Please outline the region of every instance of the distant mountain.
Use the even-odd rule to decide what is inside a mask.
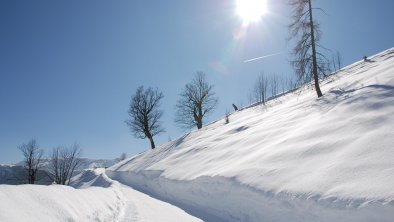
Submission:
[[[26,173],[23,167],[23,160],[14,165],[0,165],[0,184],[26,184]],[[81,163],[74,174],[75,175],[82,171],[86,169],[102,168],[106,168],[111,166],[118,162],[116,159],[93,159],[83,158]],[[47,175],[48,168],[50,167],[50,159],[44,159],[42,162],[42,167],[38,174],[37,184],[51,184],[52,182]]]

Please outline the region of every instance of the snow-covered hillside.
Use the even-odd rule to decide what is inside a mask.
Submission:
[[[45,186],[39,185],[0,185],[0,221],[5,222],[17,222],[22,221],[31,222],[76,221],[86,222],[90,221],[127,222],[144,222],[153,221],[173,222],[175,218],[180,221],[192,222],[202,221],[197,218],[190,216],[180,209],[166,203],[159,201],[110,179],[104,173],[104,169],[97,169],[95,170],[86,170],[79,175],[73,178],[73,187],[58,185]]]
[[[393,221],[394,213],[394,47],[369,58],[369,61],[361,61],[344,68],[339,73],[322,80],[323,97],[319,98],[309,85],[269,102],[266,107],[257,106],[231,114],[229,125],[220,120],[153,150],[149,150],[110,167],[106,172],[109,176],[142,191],[175,204],[208,221]]]

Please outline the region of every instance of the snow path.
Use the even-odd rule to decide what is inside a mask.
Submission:
[[[122,188],[122,192],[124,196],[126,196],[125,206],[123,208],[119,215],[119,217],[118,222],[134,222],[138,221],[138,211],[136,210],[137,206],[134,203],[134,201],[130,200],[129,192],[125,191],[125,188]]]
[[[145,194],[135,190],[128,186],[120,184],[119,186],[125,200],[125,205],[122,212],[120,213],[118,221],[123,222],[172,222],[176,220],[179,221],[202,221],[187,214],[182,210],[162,201],[153,198]]]
[[[118,215],[116,217],[118,222],[154,222],[158,221],[163,222],[173,222],[175,218],[181,221],[194,222],[201,221],[200,219],[190,216],[182,210],[167,203],[153,198],[145,194],[135,190],[128,186],[120,183],[109,178],[105,173],[105,169],[98,169],[94,170],[87,170],[75,177],[74,176],[73,186],[82,189],[90,188],[96,186],[110,188],[114,189],[120,193],[120,198],[122,202],[122,208],[118,211]]]
[[[197,218],[189,215],[182,210],[169,204],[155,199],[118,182],[110,179],[105,175],[104,169],[98,169],[94,170],[87,170],[73,178],[72,187],[68,186],[56,185],[45,186],[41,185],[0,185],[0,222],[51,222],[56,221],[79,222],[170,222],[176,221],[195,222],[202,222]]]

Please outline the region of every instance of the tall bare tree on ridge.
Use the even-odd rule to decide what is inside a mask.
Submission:
[[[323,96],[319,83],[319,74],[324,75],[326,71],[328,61],[324,55],[317,51],[317,47],[321,47],[319,41],[321,37],[320,26],[318,22],[314,21],[313,17],[313,13],[315,9],[323,10],[319,8],[313,8],[311,0],[289,0],[289,3],[293,10],[293,21],[289,26],[291,37],[295,38],[298,37],[296,44],[293,50],[293,52],[295,59],[291,62],[299,78],[309,82],[313,77],[316,92],[318,97]]]

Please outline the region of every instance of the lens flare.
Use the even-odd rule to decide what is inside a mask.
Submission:
[[[244,25],[247,25],[252,22],[258,22],[261,18],[263,15],[267,13],[267,4],[266,0],[237,0],[237,13],[241,18],[243,21]]]

